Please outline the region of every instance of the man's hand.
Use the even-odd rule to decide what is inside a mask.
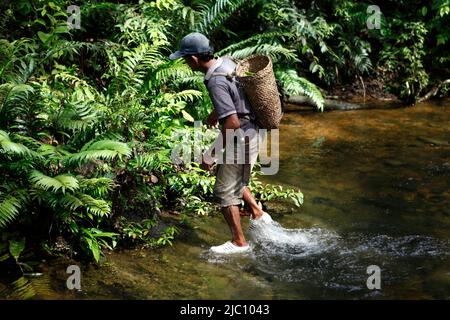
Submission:
[[[212,170],[211,169],[212,166],[204,162],[203,161],[200,165],[200,168],[208,172]]]
[[[206,120],[206,124],[211,127],[213,127],[217,126],[218,122],[218,118],[216,113],[214,109],[209,115]]]
[[[200,168],[206,171],[211,171],[211,169],[214,163],[214,160],[208,156],[202,155],[202,161],[200,165]]]
[[[225,147],[226,145],[226,130],[231,129],[235,130],[240,128],[240,122],[237,114],[232,114],[224,118],[224,123],[222,127],[221,133],[218,137],[218,139],[222,139],[221,149]],[[212,156],[207,153],[203,154],[200,166],[203,170],[210,171],[215,161],[212,157],[221,156],[216,154],[217,149],[213,149]],[[220,150],[223,154],[224,149]]]

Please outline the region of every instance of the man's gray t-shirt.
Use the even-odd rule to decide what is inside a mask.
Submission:
[[[207,74],[208,80],[204,80],[208,90],[220,123],[228,116],[236,113],[240,119],[245,116],[251,120],[241,119],[241,128],[245,131],[251,128],[256,129],[255,120],[255,116],[251,109],[249,102],[242,87],[240,86],[235,78],[230,80],[224,75],[214,75],[214,73],[227,73],[235,71],[236,65],[231,59],[224,57],[220,66],[215,69],[211,75]]]

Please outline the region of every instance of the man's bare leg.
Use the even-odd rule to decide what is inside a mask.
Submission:
[[[263,215],[263,210],[259,207],[257,203],[247,186],[244,187],[243,196],[243,200],[250,206],[251,210],[251,214],[253,219],[256,219]]]
[[[232,241],[235,245],[239,246],[243,246],[247,245],[241,226],[240,215],[238,206],[231,205],[233,206],[222,207],[221,211],[227,223],[230,228],[232,235]]]

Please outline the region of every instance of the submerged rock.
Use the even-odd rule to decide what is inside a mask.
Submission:
[[[445,163],[439,164],[432,164],[427,167],[427,173],[430,177],[431,176],[450,175],[450,163],[446,162]]]
[[[418,187],[418,181],[411,177],[404,181],[403,181],[395,185],[398,189],[408,191],[416,191]]]
[[[326,139],[324,136],[319,136],[321,137],[316,138],[313,143],[311,147],[318,148],[322,147],[323,143]]]

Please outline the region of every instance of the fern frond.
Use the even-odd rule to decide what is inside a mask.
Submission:
[[[25,38],[24,38],[10,42],[5,39],[0,39],[0,82],[14,81],[16,83],[25,83],[29,78],[35,67],[34,58],[36,55],[35,51],[37,47],[33,39]]]
[[[72,210],[70,211],[74,211],[76,210],[84,205],[83,201],[73,194],[64,194],[63,196],[57,199],[53,202],[53,207],[57,205],[58,201],[66,208]]]
[[[110,205],[104,200],[100,199],[96,199],[88,195],[84,194],[77,195],[81,200],[83,202],[83,206],[87,209],[87,211],[97,216],[105,216],[109,214],[110,214],[111,210]]]
[[[285,14],[288,22],[290,23],[292,32],[303,41],[305,41],[309,38],[314,40],[320,43],[326,36],[331,34],[332,28],[327,24],[326,20],[322,17],[318,16],[312,21],[303,13],[296,8],[289,7],[279,10]]]
[[[69,152],[65,150],[60,146],[55,146],[48,144],[43,144],[37,149],[37,153],[42,156],[47,158],[48,159],[62,159],[70,154]]]
[[[64,108],[57,119],[57,123],[60,127],[64,129],[68,129],[74,131],[83,131],[89,128],[99,120],[99,113],[95,110],[88,104],[86,104],[81,101],[73,104],[66,104]]]
[[[4,228],[5,227],[15,219],[19,214],[19,209],[20,209],[22,205],[22,201],[17,197],[12,195],[6,195],[8,196],[2,198],[0,195],[0,228]]]
[[[155,79],[151,86],[159,88],[164,84],[168,84],[179,79],[187,78],[188,77],[192,77],[194,73],[187,64],[180,60],[175,60],[175,61],[164,64],[158,67],[158,68],[154,74]]]
[[[124,143],[116,141],[108,140],[102,140],[93,143],[89,143],[85,145],[79,153],[73,154],[68,157],[70,163],[78,163],[80,164],[84,162],[89,161],[101,159],[106,160],[111,160],[117,157],[121,158],[122,156],[128,157],[131,153],[131,149]]]
[[[78,177],[80,184],[80,190],[81,190],[85,193],[93,194],[94,195],[100,197],[104,197],[112,191],[114,186],[114,182],[112,179],[104,177],[96,178],[91,178],[89,179],[80,177],[79,179]]]
[[[29,98],[35,91],[33,87],[29,85],[25,84],[5,83],[0,85],[0,113],[10,111],[13,107],[17,107],[19,105],[26,104]]]
[[[148,43],[154,46],[162,46],[169,45],[167,28],[171,24],[165,19],[156,19],[151,15],[144,15],[136,11],[134,7],[132,7],[123,14],[124,21],[117,25],[121,31],[121,35],[119,41],[128,45]],[[159,1],[157,1],[156,6],[158,6]]]
[[[103,216],[108,215],[111,211],[109,204],[104,200],[94,198],[88,195],[79,193],[81,194],[66,194],[61,198],[61,202],[64,206],[73,211],[77,210],[79,208],[84,208],[90,213],[97,216]]]
[[[75,41],[69,41],[61,39],[61,40],[52,45],[46,53],[43,60],[48,60],[52,58],[56,55],[59,57],[62,56],[67,56],[71,57],[80,55],[80,49],[84,49],[88,51],[98,52],[103,50],[104,46],[101,44],[89,42]]]
[[[246,39],[237,43],[235,43],[215,53],[219,56],[230,54],[235,51],[241,48],[244,48],[250,44],[255,42],[259,45],[260,45],[262,40],[266,40],[273,41],[274,39],[288,37],[289,37],[293,36],[289,33],[285,32],[276,31],[274,32],[270,32],[259,34],[256,35]]]
[[[169,99],[173,99],[176,101],[189,101],[193,102],[196,98],[201,98],[203,93],[197,90],[188,89],[190,90],[185,90],[175,93],[170,93],[164,94],[165,98],[169,100]]]
[[[142,154],[137,154],[135,157],[136,163],[136,167],[143,168],[150,171],[155,170],[164,171],[164,167],[165,167],[172,162],[170,158],[170,150],[166,149],[158,149]]]
[[[156,158],[154,154],[137,154],[135,157],[135,164],[137,168],[143,168],[147,170],[153,170],[156,160]]]
[[[195,25],[195,20],[196,22],[198,13],[192,7],[188,6],[182,6],[178,7],[181,8],[181,15],[182,19],[188,23],[189,29],[193,29]]]
[[[245,58],[254,54],[260,54],[265,55],[271,57],[272,60],[276,61],[280,59],[280,58],[284,58],[289,61],[293,62],[298,61],[297,55],[295,54],[295,50],[286,48],[281,45],[263,44],[257,45],[251,47],[247,47],[236,51],[229,55],[235,58],[240,59]]]
[[[204,86],[204,77],[201,75],[194,75],[185,77],[182,78],[174,79],[173,83],[175,86],[182,85],[182,84],[200,87]]]
[[[119,73],[118,77],[124,85],[128,84],[128,87],[138,88],[142,86],[144,82],[144,78],[149,71],[154,69],[164,62],[164,58],[159,51],[159,47],[152,47],[147,43],[143,43],[132,51],[125,51],[124,54],[125,59],[121,65],[121,69]]]
[[[304,78],[298,76],[297,72],[291,69],[289,70],[282,70],[276,71],[276,75],[277,79],[281,82],[282,87],[286,94],[291,95],[304,95],[311,99],[318,109],[323,110],[324,102],[323,96],[319,90],[315,85]]]
[[[202,18],[194,27],[195,31],[200,33],[207,34],[219,27],[238,9],[244,4],[246,0],[216,0],[213,6],[208,8],[202,12],[200,14]]]
[[[33,170],[30,175],[30,181],[32,182],[33,186],[37,188],[41,188],[47,191],[51,189],[55,192],[61,190],[64,194],[67,189],[73,191],[79,188],[79,184],[77,179],[73,176],[65,174],[59,175],[54,177],[50,177],[36,170]]]
[[[7,132],[0,130],[0,148],[7,154],[12,154],[24,156],[30,156],[34,154],[34,152],[29,149],[29,148],[22,144],[13,142],[10,138]]]

